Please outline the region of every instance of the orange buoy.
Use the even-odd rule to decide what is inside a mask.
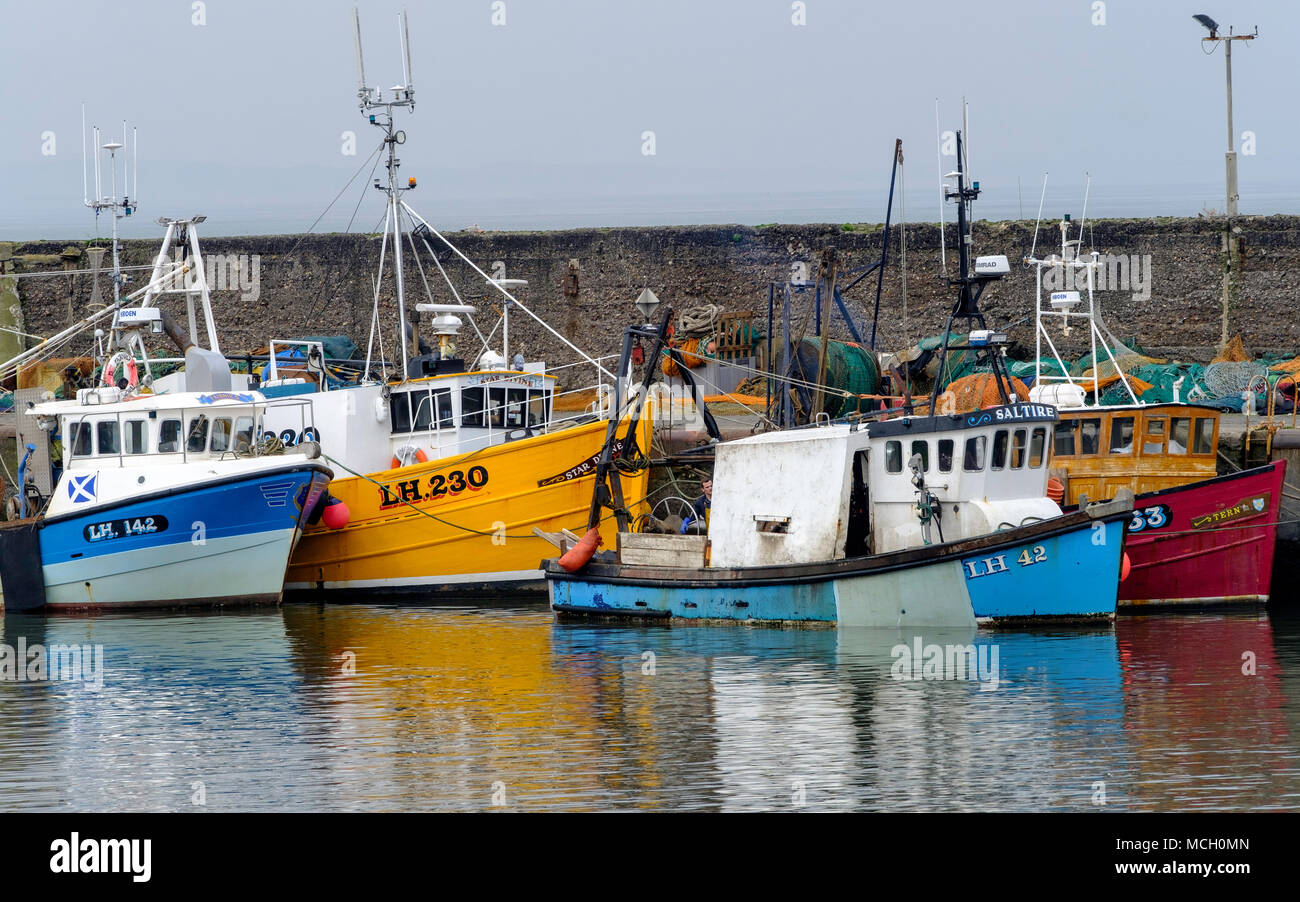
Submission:
[[[1123,552],[1122,557],[1120,579],[1121,582],[1125,581],[1131,573],[1131,562],[1127,552]]]
[[[428,457],[424,450],[417,448],[415,454],[415,462],[420,463],[427,462]],[[391,462],[391,469],[396,469],[406,465],[402,463],[398,456],[394,455]],[[410,446],[404,446],[405,449],[409,449]]]
[[[591,527],[576,545],[559,558],[558,562],[561,567],[569,572],[575,572],[583,568],[589,561],[594,554],[597,547],[603,544],[603,540],[597,527]]]
[[[1053,476],[1048,479],[1046,493],[1048,498],[1059,505],[1063,502],[1065,490],[1064,485],[1059,478]]]
[[[340,529],[346,526],[350,519],[350,510],[341,499],[330,497],[322,514],[322,519],[326,527],[330,529]]]

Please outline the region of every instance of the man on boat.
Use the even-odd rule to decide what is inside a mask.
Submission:
[[[682,534],[686,533],[692,524],[698,523],[701,528],[707,525],[707,513],[711,505],[712,481],[710,477],[705,477],[701,483],[702,494],[693,501],[692,506],[694,517],[685,519],[682,526]]]

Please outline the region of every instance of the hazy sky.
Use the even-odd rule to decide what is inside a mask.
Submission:
[[[1261,37],[1234,46],[1235,133],[1254,132],[1256,153],[1240,157],[1242,213],[1300,212],[1300,186],[1292,171],[1300,130],[1294,111],[1300,4],[1288,0],[1075,0],[592,0],[414,0],[408,3],[417,109],[400,123],[408,134],[401,172],[421,180],[409,202],[437,225],[528,228],[669,223],[882,220],[894,138],[904,139],[907,217],[937,218],[936,97],[945,129],[959,127],[962,95],[970,101],[971,166],[986,192],[975,215],[991,218],[1036,214],[1043,171],[1051,171],[1046,215],[1081,211],[1085,170],[1093,175],[1089,215],[1186,214],[1223,206],[1225,125],[1223,48],[1204,56],[1197,12]],[[381,138],[356,109],[350,0],[122,0],[116,3],[3,0],[0,53],[5,109],[0,138],[0,238],[86,237],[96,233],[93,215],[81,205],[80,111],[115,137],[123,118],[140,129],[140,207],[125,234],[156,237],[156,217],[206,213],[208,235],[304,231],[351,177]],[[361,0],[367,71],[372,85],[387,88],[401,81],[394,0]],[[316,230],[343,230],[364,193],[352,230],[372,230],[382,214],[382,195],[362,186],[368,167]],[[342,153],[348,130],[357,135],[356,156]],[[645,131],[654,131],[655,155],[642,154]]]

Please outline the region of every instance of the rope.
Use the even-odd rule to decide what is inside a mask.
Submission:
[[[681,337],[703,337],[711,335],[715,331],[718,317],[723,310],[722,305],[706,304],[685,311],[675,317],[676,324]]]

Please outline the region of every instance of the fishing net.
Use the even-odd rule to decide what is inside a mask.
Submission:
[[[706,361],[703,355],[707,353],[711,358],[713,341],[706,342],[699,338],[687,338],[669,347],[675,347],[678,351],[682,361],[688,368],[693,369],[703,366]],[[662,371],[666,376],[675,377],[680,375],[680,368],[675,358],[668,353],[668,348],[662,352]],[[706,345],[703,350],[700,345]]]
[[[1233,337],[1227,344],[1223,346],[1212,360],[1210,364],[1215,364],[1227,362],[1244,362],[1251,361],[1252,357],[1245,349],[1241,338],[1239,334]]]
[[[991,372],[977,372],[952,381],[938,398],[938,413],[963,413],[1000,405],[1004,402],[995,377]],[[1018,400],[1023,401],[1028,400],[1029,390],[1025,383],[1019,379],[1011,377],[1009,390],[1015,394]]]
[[[1267,387],[1267,371],[1263,366],[1252,361],[1220,361],[1212,363],[1206,367],[1203,380],[1207,393],[1214,398],[1225,398],[1234,395],[1240,395],[1243,391],[1256,389],[1262,383]]]

